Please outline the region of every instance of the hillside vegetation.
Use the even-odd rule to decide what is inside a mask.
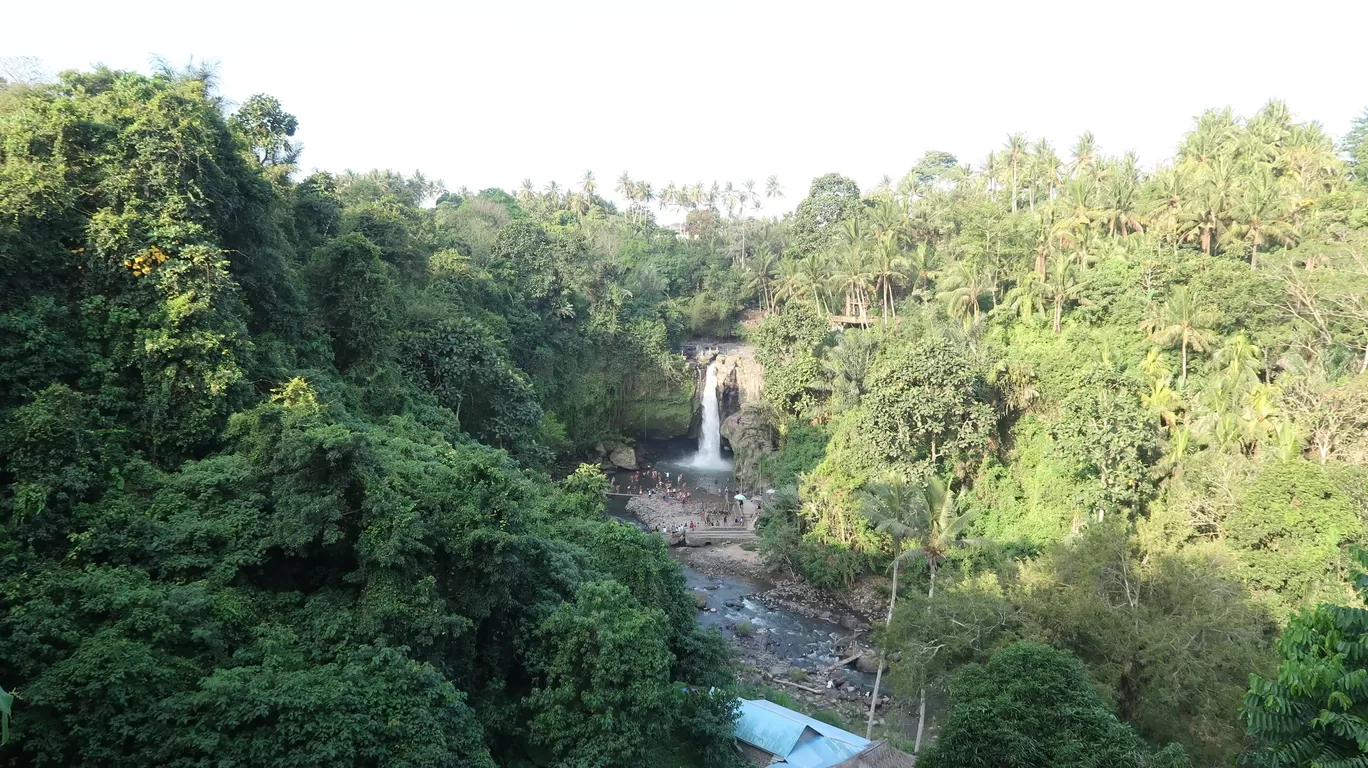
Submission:
[[[1104,152],[1089,133],[1065,153],[1018,133],[977,165],[937,151],[869,191],[835,173],[816,178],[791,215],[764,215],[786,193],[778,180],[655,184],[629,176],[475,191],[392,171],[305,172],[293,115],[267,94],[229,105],[206,70],[130,73],[99,68],[44,83],[0,84],[0,710],[13,710],[0,760],[9,765],[733,766],[734,675],[723,638],[699,630],[681,570],[659,540],[603,518],[606,478],[593,466],[573,467],[598,441],[680,431],[693,378],[677,351],[686,340],[744,337],[765,369],[764,402],[746,405],[747,435],[776,449],[751,463],[774,493],[761,523],[764,560],[776,573],[835,590],[876,585],[892,618],[875,630],[897,701],[943,725],[928,765],[1350,765],[1368,755],[1368,556],[1368,305],[1368,118],[1339,143],[1274,101],[1251,117],[1208,111],[1157,168]]]

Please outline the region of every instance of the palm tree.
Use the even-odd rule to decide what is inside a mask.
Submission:
[[[863,397],[867,393],[866,382],[877,355],[880,340],[875,334],[867,332],[842,333],[839,343],[825,352],[822,358],[822,366],[826,376],[825,389],[830,393],[823,410],[829,413],[839,413],[858,407]]]
[[[1170,296],[1162,305],[1156,306],[1142,327],[1152,342],[1171,347],[1176,345],[1181,348],[1181,370],[1180,383],[1185,385],[1188,372],[1189,349],[1199,352],[1205,352],[1215,340],[1215,335],[1210,326],[1214,319],[1211,313],[1203,309],[1185,284],[1174,287]]]
[[[896,319],[896,312],[893,301],[893,285],[902,280],[907,264],[903,256],[903,251],[894,234],[890,232],[880,237],[873,251],[873,270],[877,288],[880,293],[883,312],[883,320],[886,325],[891,317]]]
[[[531,178],[525,178],[523,181],[518,193],[517,198],[520,203],[525,205],[530,203],[536,196],[535,186]]]
[[[561,202],[561,188],[557,182],[551,180],[545,188],[545,196],[553,209],[559,209]]]
[[[978,539],[963,539],[963,534],[973,517],[972,513],[956,514],[956,495],[939,477],[932,477],[923,485],[916,487],[899,480],[874,486],[862,496],[864,513],[879,531],[890,534],[894,544],[893,579],[887,621],[891,622],[895,608],[899,563],[905,557],[919,555],[925,557],[929,570],[928,598],[934,598],[937,563],[945,557],[951,549],[983,541]],[[919,722],[913,754],[918,754],[925,717],[925,686],[919,691]],[[872,734],[873,716],[883,665],[881,657],[874,688],[875,692],[870,710],[866,737]],[[904,549],[907,542],[915,542],[916,546]]]
[[[1010,170],[1011,178],[1011,212],[1016,213],[1018,202],[1018,171],[1029,152],[1024,134],[1020,133],[1008,135],[1005,153],[1006,162]]]
[[[814,308],[820,316],[827,314],[827,310],[823,303],[821,296],[822,287],[827,277],[827,265],[820,254],[812,252],[801,260],[800,265],[801,284],[804,290],[810,292],[814,302]]]
[[[1078,246],[1088,243],[1091,237],[1093,225],[1102,218],[1102,213],[1096,209],[1094,190],[1094,185],[1088,181],[1075,178],[1066,183],[1061,203],[1066,215],[1054,224],[1053,230],[1056,234],[1063,235],[1068,241],[1067,245]]]
[[[1107,223],[1109,237],[1119,233],[1124,238],[1132,230],[1139,232],[1143,228],[1136,209],[1136,200],[1138,188],[1138,172],[1135,153],[1128,153],[1124,161],[1109,175],[1109,182],[1106,187],[1106,208],[1102,215]]]
[[[981,318],[981,300],[984,295],[994,292],[995,284],[986,268],[976,259],[971,258],[956,263],[949,275],[945,277],[940,285],[943,289],[938,295],[938,299],[946,303],[947,314],[952,318],[960,319],[966,328],[977,325]]]
[[[930,280],[935,278],[938,274],[937,268],[939,264],[935,251],[928,247],[927,243],[920,241],[912,251],[908,260],[910,271],[916,279],[918,289],[924,291],[928,286]]]
[[[581,181],[581,191],[587,200],[592,200],[597,189],[597,185],[593,171],[586,171]]]
[[[805,286],[802,270],[802,264],[799,260],[791,258],[783,258],[779,261],[777,275],[774,282],[772,298],[776,302],[786,302],[794,299],[803,293]]]
[[[1076,179],[1080,178],[1092,168],[1097,159],[1098,149],[1095,138],[1091,131],[1085,131],[1071,150],[1072,160],[1070,165],[1072,176]]]
[[[765,198],[782,199],[784,196],[782,189],[776,175],[771,175],[766,179],[765,194]]]
[[[624,171],[617,181],[616,191],[625,201],[632,202],[635,186],[627,171]]]
[[[846,315],[852,315],[852,309],[857,309],[859,318],[863,324],[867,315],[867,294],[873,284],[873,275],[866,260],[866,244],[861,238],[845,244],[837,253],[835,259],[835,273],[832,278],[835,286],[843,290],[846,296]]]
[[[772,289],[772,282],[775,276],[777,260],[772,251],[766,249],[759,252],[753,260],[748,270],[750,277],[746,285],[747,290],[754,290],[760,298],[762,310],[767,313],[772,312],[774,308],[774,301]]]
[[[1060,160],[1052,147],[1046,139],[1042,138],[1035,144],[1030,157],[1028,168],[1030,209],[1034,212],[1036,199],[1036,187],[1038,183],[1043,184],[1048,199],[1053,199],[1059,178]]]
[[[1063,252],[1057,252],[1051,262],[1049,270],[1042,286],[1044,295],[1053,305],[1053,332],[1056,336],[1061,332],[1062,314],[1067,302],[1077,299],[1081,293],[1083,285],[1076,276],[1073,259]]]
[[[1274,179],[1271,168],[1264,166],[1261,173],[1245,188],[1245,193],[1236,204],[1233,221],[1229,228],[1230,236],[1238,239],[1250,247],[1250,269],[1257,269],[1257,256],[1260,248],[1271,238],[1289,239],[1291,232],[1289,226],[1282,219],[1286,210],[1281,191]]]
[[[1044,313],[1045,290],[1044,281],[1037,273],[1032,271],[1024,274],[1013,288],[1009,290],[1004,298],[1004,306],[1009,311],[1017,314],[1023,322],[1031,323],[1036,312]]]
[[[1180,238],[1180,228],[1183,206],[1191,193],[1192,185],[1191,173],[1187,165],[1165,166],[1151,177],[1149,184],[1151,188],[1150,194],[1153,204],[1147,214],[1152,224],[1162,239],[1172,242],[1175,252]]]

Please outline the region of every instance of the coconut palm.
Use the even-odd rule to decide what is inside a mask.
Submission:
[[[1028,164],[1028,178],[1030,210],[1035,211],[1037,185],[1042,186],[1048,199],[1053,199],[1058,182],[1061,162],[1053,148],[1046,139],[1043,138],[1036,142],[1032,149]]]
[[[1162,241],[1171,242],[1176,252],[1177,244],[1181,238],[1180,233],[1183,207],[1192,191],[1192,174],[1188,165],[1182,164],[1162,168],[1151,177],[1149,184],[1149,194],[1152,204],[1147,213],[1154,231],[1158,234]]]
[[[814,252],[804,257],[799,263],[800,283],[804,292],[810,293],[814,303],[814,308],[820,316],[827,314],[827,310],[822,300],[822,288],[827,278],[827,264],[822,255]]]
[[[1090,241],[1094,225],[1103,218],[1103,213],[1098,210],[1095,197],[1095,186],[1091,181],[1075,178],[1065,184],[1063,195],[1058,204],[1066,214],[1053,225],[1053,233],[1063,241],[1066,246],[1077,247]]]
[[[908,255],[908,263],[910,271],[916,280],[918,290],[925,291],[929,285],[929,281],[937,277],[939,262],[935,252],[924,242],[919,242]]]
[[[1015,213],[1017,209],[1019,194],[1019,172],[1029,153],[1028,147],[1024,134],[1020,133],[1008,134],[1005,152],[1006,164],[1010,170],[1011,184],[1011,211]]]
[[[1044,313],[1045,292],[1044,281],[1036,272],[1028,272],[1023,275],[1014,287],[1005,294],[1003,307],[1008,311],[1017,314],[1023,322],[1029,323],[1033,321],[1036,313]]]
[[[1085,131],[1079,138],[1071,150],[1072,160],[1070,164],[1071,175],[1075,179],[1079,179],[1092,170],[1097,159],[1098,149],[1094,135],[1091,131]]]
[[[536,193],[535,186],[531,178],[525,178],[517,194],[517,200],[522,204],[526,205],[536,198]]]
[[[745,289],[755,292],[760,298],[762,310],[767,313],[772,312],[774,308],[773,283],[778,265],[778,261],[773,252],[766,249],[758,252],[747,268],[749,278]]]
[[[1244,193],[1236,203],[1231,224],[1228,231],[1231,237],[1239,240],[1249,247],[1251,269],[1256,269],[1259,249],[1273,238],[1290,239],[1291,229],[1283,218],[1287,211],[1282,192],[1274,178],[1270,167],[1265,166],[1245,188]]]
[[[963,535],[973,517],[972,513],[957,514],[956,496],[945,481],[934,476],[918,488],[901,480],[872,486],[862,497],[863,511],[877,530],[888,534],[894,543],[893,582],[887,621],[891,621],[895,607],[899,564],[905,557],[920,556],[926,559],[929,571],[928,598],[934,598],[938,562],[943,559],[951,549],[984,541],[980,539],[964,539]],[[919,693],[919,723],[914,753],[918,752],[925,718],[925,687]],[[872,700],[867,727],[867,736],[872,732],[874,704]],[[883,664],[881,658],[875,684],[876,693],[880,682]]]
[[[777,274],[774,280],[772,297],[775,302],[785,302],[795,299],[804,292],[804,281],[801,261],[791,258],[782,258],[778,264]]]
[[[771,175],[766,179],[765,194],[765,198],[782,199],[784,196],[781,186],[776,175]]]
[[[1150,341],[1169,347],[1179,346],[1181,350],[1181,369],[1180,384],[1186,384],[1189,365],[1189,351],[1205,352],[1215,340],[1215,334],[1209,327],[1214,321],[1213,314],[1201,307],[1196,296],[1183,284],[1174,287],[1170,296],[1162,305],[1156,305],[1142,327]]]
[[[544,193],[545,197],[550,205],[554,208],[558,209],[562,201],[561,189],[559,184],[551,180],[545,188]]]
[[[993,292],[994,284],[986,267],[976,257],[958,262],[944,278],[939,285],[942,289],[937,298],[945,303],[948,316],[961,320],[966,329],[979,323],[981,319],[981,303],[984,296]]]
[[[630,202],[633,198],[635,186],[627,171],[624,171],[617,181],[616,192],[625,200]]]
[[[1184,407],[1180,395],[1171,388],[1167,379],[1152,381],[1150,392],[1141,395],[1142,405],[1153,415],[1159,418],[1165,429],[1171,429],[1177,422],[1177,414]]]
[[[1052,260],[1046,277],[1042,284],[1044,296],[1053,306],[1053,317],[1052,328],[1055,335],[1061,333],[1062,315],[1067,303],[1077,299],[1082,292],[1083,284],[1077,277],[1074,261],[1070,256],[1062,252],[1056,252]]]
[[[581,192],[587,200],[591,200],[597,190],[597,185],[593,171],[586,171],[581,180]]]
[[[902,281],[907,265],[901,246],[894,233],[890,232],[879,237],[872,252],[872,265],[876,288],[879,292],[883,311],[883,320],[885,324],[892,318],[896,318],[896,311],[893,301],[893,286]]]
[[[867,260],[867,245],[861,238],[847,243],[836,251],[834,262],[833,286],[845,292],[846,315],[851,316],[857,311],[862,324],[867,316],[867,294],[873,288],[874,277]]]

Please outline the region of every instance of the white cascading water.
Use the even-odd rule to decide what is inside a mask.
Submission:
[[[698,451],[691,464],[699,468],[722,469],[728,466],[721,453],[720,417],[717,390],[717,365],[715,361],[710,363],[707,369],[701,400],[702,404],[702,420]]]

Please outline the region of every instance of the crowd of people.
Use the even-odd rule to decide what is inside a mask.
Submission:
[[[702,478],[692,489],[682,472],[658,469],[650,464],[644,464],[642,469],[614,478],[611,486],[614,493],[632,495],[653,500],[658,498],[683,505],[692,505],[696,492],[700,497],[697,503],[698,521],[677,524],[673,527],[659,525],[659,532],[680,534],[700,526],[744,526],[749,516],[741,499],[732,500],[733,492],[731,485],[712,478]],[[759,516],[760,504],[758,499],[753,501],[755,514]],[[712,505],[707,499],[708,495],[714,497]]]

